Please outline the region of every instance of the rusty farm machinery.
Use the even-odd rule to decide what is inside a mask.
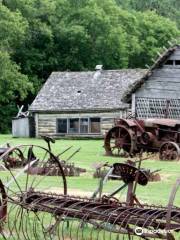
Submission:
[[[170,195],[168,206],[159,206],[141,203],[136,195],[136,190],[138,185],[145,186],[148,184],[148,171],[141,168],[141,159],[137,167],[131,163],[115,163],[110,169],[107,176],[103,181],[110,177],[115,177],[124,183],[117,189],[108,195],[102,193],[102,185],[100,185],[91,198],[74,196],[69,196],[68,191],[65,173],[57,156],[47,149],[38,146],[40,156],[44,155],[44,163],[48,163],[50,158],[52,166],[50,171],[59,171],[60,174],[53,176],[47,173],[43,176],[37,175],[30,175],[27,170],[31,164],[40,164],[37,158],[24,166],[19,173],[8,169],[8,181],[0,181],[0,234],[4,240],[12,239],[31,240],[47,239],[60,240],[122,240],[133,240],[142,239],[146,240],[157,239],[178,240],[180,231],[180,207],[174,206],[174,202],[180,183],[180,179],[178,179],[173,188]],[[114,196],[127,186],[127,196],[125,202],[122,202]]]
[[[14,147],[10,147],[8,143],[6,147],[4,147],[0,148],[0,153],[1,169],[7,170],[8,169],[17,168],[21,168],[25,166],[25,165],[28,166],[28,163],[31,163],[26,171],[33,175],[47,175],[45,174],[54,175],[59,175],[62,173],[57,169],[53,168],[53,161],[51,158],[52,147],[51,146],[52,143],[55,143],[55,140],[47,136],[42,136],[42,137],[47,144],[48,148],[44,148],[44,151],[41,155],[40,147],[36,145],[22,145]],[[66,160],[60,160],[61,165],[66,176],[78,176],[82,173],[86,171],[86,169],[78,167],[76,167],[74,163],[70,162],[75,155],[80,151],[80,148],[78,148],[69,155]],[[59,160],[64,153],[69,151],[72,147],[72,145],[61,152],[56,156]],[[49,157],[47,162],[43,160],[47,160],[47,156]]]
[[[114,126],[107,132],[104,140],[104,144],[105,150],[107,155],[116,156],[120,156],[121,154],[129,156],[134,156],[142,150],[146,152],[154,153],[159,152],[159,156],[160,160],[179,160],[180,154],[180,120],[166,119],[147,119],[143,120],[133,119],[117,119]]]

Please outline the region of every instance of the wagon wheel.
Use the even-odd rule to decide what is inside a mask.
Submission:
[[[177,143],[169,141],[170,142],[166,142],[161,145],[159,152],[159,159],[162,160],[179,160],[180,154],[180,149]]]
[[[10,190],[17,190],[22,193],[31,189],[40,190],[47,189],[45,190],[51,189],[52,185],[49,180],[55,181],[55,179],[50,178],[51,176],[56,177],[56,181],[61,184],[61,190],[63,194],[67,194],[67,188],[66,179],[64,174],[63,169],[58,158],[47,149],[43,147],[34,145],[21,145],[15,147],[9,148],[4,154],[0,156],[0,161],[6,159],[10,156],[22,155],[23,152],[23,158],[25,159],[24,166],[20,166],[23,167],[19,169],[15,169],[9,166],[7,170],[6,179],[7,183],[4,185]],[[3,179],[1,179],[3,182],[4,183]]]
[[[1,175],[1,179],[4,185],[4,188],[7,194],[7,208],[8,213],[4,228],[6,230],[8,236],[8,237],[4,239],[28,239],[26,240],[35,239],[41,239],[37,234],[44,231],[45,237],[44,235],[43,239],[47,239],[47,235],[49,234],[48,230],[52,225],[56,223],[56,220],[53,213],[48,216],[44,213],[35,209],[33,213],[28,211],[27,196],[30,196],[32,194],[42,194],[51,196],[53,194],[67,194],[67,188],[66,179],[62,167],[58,158],[54,155],[47,149],[40,146],[30,145],[22,145],[17,148],[22,152],[23,152],[26,159],[27,164],[20,169],[8,168],[4,178]],[[17,150],[16,146],[15,148],[10,148],[3,157],[7,158],[6,157],[13,154]],[[39,231],[36,229],[39,228]]]
[[[112,155],[116,156],[120,156],[122,154],[131,154],[132,152],[132,134],[130,130],[123,126],[116,126],[109,130],[106,136],[104,141],[104,145],[106,152],[106,154],[112,156]]]

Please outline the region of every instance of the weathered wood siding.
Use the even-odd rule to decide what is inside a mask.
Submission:
[[[159,98],[165,98],[180,99],[180,65],[173,66],[167,65],[165,65],[161,67],[163,68],[155,69],[152,74],[146,82],[142,85],[140,89],[139,89],[135,92],[136,97],[140,97]],[[169,58],[169,60],[180,60],[180,49],[177,49]]]
[[[34,137],[35,133],[35,127],[34,118],[32,117],[27,117],[23,118],[13,118],[12,121],[12,133],[13,137]]]
[[[126,117],[127,113],[127,110],[123,110],[121,111],[108,112],[98,113],[58,113],[54,114],[48,113],[35,113],[36,131],[36,137],[38,137],[41,135],[51,135],[58,136],[57,129],[57,119],[64,118],[88,118],[99,117],[101,120],[101,132],[99,136],[103,136],[107,130],[108,130],[113,126],[115,118]],[[93,137],[98,136],[96,133],[95,135],[92,134],[88,135]],[[83,134],[79,135],[82,136],[86,136]],[[74,133],[73,136],[75,136]]]
[[[135,109],[136,114],[138,118],[156,117],[160,118],[165,116],[164,111],[165,113],[164,107],[165,109],[164,99],[172,100],[170,112],[171,115],[170,118],[180,118],[180,107],[179,103],[180,95],[180,62],[179,64],[180,58],[180,47],[168,58],[173,61],[173,65],[169,65],[165,63],[162,67],[153,70],[152,75],[144,83],[135,93],[132,99],[132,113]],[[154,107],[152,107],[153,105],[154,103]],[[141,110],[142,107],[142,112]]]

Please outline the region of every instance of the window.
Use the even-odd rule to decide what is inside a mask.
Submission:
[[[79,118],[75,118],[73,119],[69,119],[69,126],[68,133],[79,133]]]
[[[57,133],[64,134],[99,134],[101,131],[100,122],[100,118],[94,117],[90,118],[86,117],[87,118],[71,118],[61,119],[57,119]]]
[[[100,133],[100,118],[90,118],[90,133]]]
[[[57,119],[57,132],[60,133],[67,133],[67,119]]]
[[[175,65],[180,65],[180,60],[175,60]]]
[[[173,65],[173,60],[167,60],[165,64],[166,65]]]
[[[81,118],[80,121],[80,133],[88,133],[88,124],[89,126],[88,122],[88,118]]]

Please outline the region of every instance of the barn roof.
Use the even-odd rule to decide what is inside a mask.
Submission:
[[[44,85],[31,105],[29,110],[34,112],[45,111],[73,111],[102,110],[121,109],[127,107],[127,104],[123,103],[121,100],[123,94],[127,89],[129,85],[135,82],[139,79],[141,79],[145,72],[145,70],[139,69],[125,69],[121,70],[101,70],[82,72],[53,72],[48,79]]]
[[[180,45],[174,45],[167,49],[165,49],[164,53],[158,53],[159,56],[152,66],[148,69],[142,77],[143,78],[141,78],[129,85],[128,89],[123,93],[122,100],[124,102],[130,102],[132,94],[138,89],[141,87],[144,82],[148,80],[148,79],[152,74],[154,69],[160,68],[178,47],[179,50],[180,46]]]

